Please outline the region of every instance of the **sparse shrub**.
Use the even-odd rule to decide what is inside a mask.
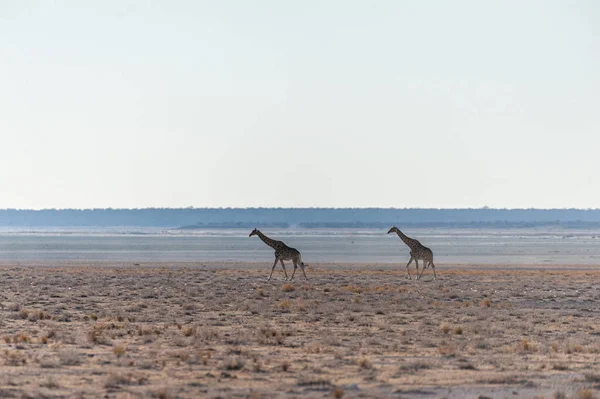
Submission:
[[[175,397],[169,390],[165,388],[162,388],[157,391],[155,396],[159,399],[174,399]]]
[[[5,350],[4,353],[5,361],[5,365],[10,366],[24,366],[27,362],[25,357],[19,352],[15,351],[11,351]]]
[[[451,329],[451,327],[450,326],[446,324],[442,324],[440,327],[440,329],[444,334],[448,334]]]
[[[60,363],[63,365],[78,365],[82,362],[76,350],[71,349],[67,349],[59,352],[58,357],[59,355]]]
[[[569,344],[566,345],[565,352],[568,354],[575,353],[579,353],[583,352],[583,347],[581,346],[582,345],[569,343]]]
[[[363,292],[364,291],[363,288],[362,288],[358,286],[348,285],[341,288],[344,291],[353,292],[351,293],[359,294]]]
[[[252,368],[254,372],[261,372],[262,370],[262,365],[258,359],[256,358],[254,358]]]
[[[30,342],[30,338],[27,334],[20,332],[22,333],[15,334],[13,338],[13,342],[16,343],[26,343]]]
[[[300,377],[297,381],[296,385],[301,386],[330,386],[332,385],[331,381],[326,379],[320,378]]]
[[[554,399],[567,399],[566,394],[564,392],[560,391],[556,391],[554,394]]]
[[[400,365],[397,370],[403,373],[413,373],[418,371],[422,369],[427,369],[431,368],[431,365],[423,362],[414,362],[412,363]]]
[[[88,330],[86,334],[87,339],[89,343],[95,344],[99,342],[99,334],[97,330],[98,329],[93,328],[95,329]]]
[[[363,369],[370,369],[373,367],[371,362],[366,358],[361,358],[363,359],[359,359],[357,363]]]
[[[581,389],[577,392],[576,397],[579,399],[593,399],[594,397],[593,392],[591,389],[585,388],[583,389]]]
[[[105,384],[105,388],[117,388],[121,385],[131,384],[132,379],[130,374],[125,374],[113,371],[108,374]]]
[[[190,303],[183,305],[183,309],[188,312],[192,312],[196,310],[196,308],[195,304],[191,303]]]
[[[269,345],[274,344],[283,345],[284,341],[286,337],[292,335],[292,331],[279,331],[267,326],[262,326],[258,331],[257,335],[258,335],[257,339],[259,343],[265,345]]]
[[[196,333],[196,328],[194,327],[187,327],[183,329],[183,335],[187,337],[194,336]]]
[[[456,335],[461,335],[463,334],[463,330],[462,327],[459,326],[454,328],[453,333]]]
[[[481,303],[481,306],[484,307],[489,307],[491,306],[491,302],[489,298],[485,298]]]
[[[306,309],[306,305],[302,299],[303,298],[298,298],[296,302],[296,309],[299,311],[305,311]]]
[[[284,361],[281,365],[282,370],[285,372],[287,372],[290,368],[291,365],[290,364],[288,361]]]
[[[153,368],[154,364],[153,362],[149,360],[144,359],[137,362],[137,367],[141,369],[149,369]]]
[[[281,299],[279,303],[279,308],[283,310],[289,310],[291,306],[291,301],[287,299]]]
[[[291,292],[295,290],[295,287],[290,283],[286,283],[282,285],[282,291],[285,292]]]
[[[235,358],[231,358],[225,359],[223,363],[222,368],[226,370],[239,370],[243,368],[245,364],[245,363],[244,359],[237,357]]]
[[[39,386],[50,389],[54,389],[59,388],[59,386],[54,377],[50,376],[47,380],[39,384],[41,385]]]
[[[214,329],[209,327],[202,327],[198,329],[194,337],[195,339],[196,340],[204,342],[209,342],[217,339],[218,338],[218,334],[217,330]]]
[[[43,355],[37,359],[37,361],[40,365],[40,367],[45,368],[54,368],[59,366],[59,363],[57,358],[53,356]]]
[[[183,361],[187,361],[189,358],[189,353],[186,351],[183,350],[173,353],[173,357],[174,357],[179,360]]]
[[[35,322],[39,320],[40,319],[39,314],[38,312],[30,312],[27,317],[27,320],[31,322]]]
[[[17,312],[21,310],[21,305],[17,303],[10,303],[6,306],[7,310],[14,312]]]
[[[519,344],[519,348],[524,352],[534,352],[536,349],[535,345],[526,338],[523,338]]]
[[[126,347],[123,345],[116,345],[114,346],[113,347],[113,353],[119,358],[123,355],[124,355],[126,351]]]
[[[442,345],[437,348],[438,353],[439,353],[443,356],[450,357],[454,357],[456,354],[456,346],[452,345]]]
[[[341,388],[340,387],[336,387],[332,392],[332,396],[337,399],[341,399],[344,395],[344,390]]]
[[[211,358],[212,357],[212,353],[209,351],[200,351],[198,352],[198,356],[199,358],[201,363],[206,366]]]

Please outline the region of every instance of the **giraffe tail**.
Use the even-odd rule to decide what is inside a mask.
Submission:
[[[305,266],[309,266],[309,265],[304,263],[302,260],[302,258],[300,254],[299,264],[304,268]]]

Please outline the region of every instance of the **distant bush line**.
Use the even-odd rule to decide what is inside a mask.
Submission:
[[[219,229],[246,228],[275,228],[282,229],[295,228],[316,229],[320,228],[335,229],[388,228],[392,226],[392,222],[371,223],[353,222],[330,222],[300,223],[295,225],[291,225],[287,223],[273,223],[261,222],[245,223],[237,222],[235,223],[214,223],[190,225],[180,227],[175,229],[186,230]],[[497,222],[484,222],[450,223],[437,222],[425,223],[401,223],[401,226],[410,227],[425,227],[464,228],[519,228],[550,227],[554,226],[568,228],[600,228],[600,222],[515,222],[499,221]]]
[[[496,227],[532,227],[546,225],[552,225],[568,227],[600,227],[600,209],[493,209],[489,208],[467,209],[377,208],[165,208],[119,209],[106,209],[60,209],[28,210],[8,209],[0,210],[0,226],[7,227],[109,227],[128,226],[174,228],[182,227],[186,229],[195,228],[269,227],[290,228],[294,227],[313,228],[381,228],[396,224],[401,226]]]

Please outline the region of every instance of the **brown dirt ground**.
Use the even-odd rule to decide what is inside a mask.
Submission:
[[[432,282],[429,269],[421,281],[405,280],[405,268],[388,265],[318,265],[307,270],[310,282],[300,275],[289,285],[278,267],[271,282],[266,281],[270,266],[219,264],[98,265],[81,263],[81,267],[71,265],[0,266],[0,397],[89,398],[262,398],[288,397],[401,398],[503,398],[508,397],[583,398],[600,397],[600,326],[599,322],[600,272],[591,267],[487,267],[438,265],[439,280]]]

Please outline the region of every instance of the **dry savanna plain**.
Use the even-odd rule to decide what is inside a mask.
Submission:
[[[0,265],[0,398],[260,398],[301,397],[368,398],[600,398],[600,271],[592,266],[513,266],[437,265],[438,279],[434,282],[429,269],[420,281],[406,280],[404,266],[365,264],[315,265],[307,269],[309,281],[297,273],[293,282],[284,282],[281,268],[276,269],[273,281],[266,281],[271,265],[245,264],[106,264],[81,262],[72,264]]]

